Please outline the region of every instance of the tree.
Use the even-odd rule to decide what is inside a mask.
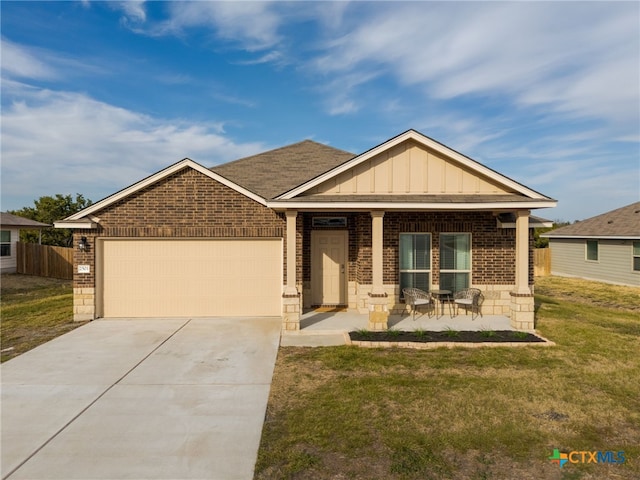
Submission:
[[[42,229],[42,245],[64,246],[68,247],[72,245],[72,231],[68,229],[57,229],[53,228],[54,222],[61,220],[91,205],[91,200],[85,199],[83,195],[76,192],[75,201],[70,194],[66,195],[56,194],[55,197],[47,196],[42,196],[38,200],[34,200],[34,207],[25,207],[19,210],[10,211],[9,213],[52,225],[52,227]],[[21,230],[21,242],[38,243],[40,232],[37,230],[26,230]]]
[[[534,248],[547,248],[549,243],[549,239],[540,237],[541,234],[554,230],[561,227],[566,226],[572,224],[569,222],[559,220],[555,220],[552,227],[538,228],[534,229]]]

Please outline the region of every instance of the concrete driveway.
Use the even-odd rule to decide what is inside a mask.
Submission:
[[[3,479],[252,479],[278,346],[281,323],[280,318],[199,318],[195,319],[106,319],[95,321],[7,362],[0,367],[2,378],[1,470]]]

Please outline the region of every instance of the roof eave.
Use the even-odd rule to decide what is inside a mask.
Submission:
[[[88,219],[87,220],[73,221],[69,221],[63,220],[54,222],[54,228],[63,229],[93,229],[97,228],[97,223]]]
[[[415,202],[315,202],[304,202],[292,200],[276,200],[267,201],[267,207],[278,210],[297,209],[301,210],[310,209],[316,210],[320,209],[331,210],[426,210],[434,211],[435,210],[503,210],[508,211],[529,209],[548,208],[555,207],[558,203],[554,201],[542,201],[534,200],[518,202],[480,202],[458,203],[437,203]]]
[[[544,238],[555,239],[590,239],[613,240],[640,240],[640,234],[636,235],[608,235],[604,234],[598,235],[579,235],[575,234],[567,235],[555,235],[550,232],[539,235]]]

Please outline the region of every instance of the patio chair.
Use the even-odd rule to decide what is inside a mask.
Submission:
[[[453,300],[456,306],[456,316],[458,313],[459,307],[463,306],[466,310],[471,309],[472,315],[472,320],[474,320],[473,316],[474,312],[482,317],[480,306],[484,298],[481,291],[476,288],[469,288],[457,291],[454,295]]]
[[[413,320],[415,321],[415,315],[417,308],[426,306],[433,310],[434,304],[432,297],[429,293],[419,289],[415,288],[406,288],[402,290],[406,304],[411,306],[411,311]]]

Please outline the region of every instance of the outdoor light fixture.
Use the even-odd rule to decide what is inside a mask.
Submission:
[[[85,252],[83,251],[87,250],[88,246],[87,238],[83,236],[84,237],[81,237],[79,244],[78,242],[78,247],[81,252]]]

